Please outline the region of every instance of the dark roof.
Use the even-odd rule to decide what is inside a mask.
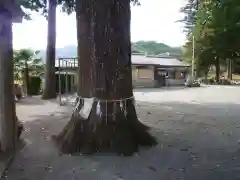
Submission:
[[[149,56],[133,55],[132,56],[132,64],[135,65],[153,65],[166,66],[170,66],[175,67],[173,66],[181,67],[185,67],[189,66],[188,64],[181,61],[175,58],[171,57],[161,58],[163,57]]]
[[[135,65],[154,65],[161,66],[178,67],[186,67],[190,66],[190,65],[175,58],[171,57],[162,58],[162,57],[151,56],[137,55],[132,55],[132,64]],[[61,67],[73,67],[75,62],[75,66],[77,66],[77,61],[76,59],[74,63],[74,58],[63,58],[60,63],[61,63]],[[60,61],[56,60],[55,65],[55,67],[59,67],[59,62]]]

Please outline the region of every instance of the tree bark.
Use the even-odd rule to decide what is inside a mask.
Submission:
[[[207,81],[209,71],[209,67],[205,69],[204,72],[204,77],[206,83]]]
[[[230,73],[230,78],[228,79],[232,80],[232,74],[233,66],[233,62],[234,61],[230,60],[230,71],[229,75]]]
[[[42,99],[51,99],[56,98],[56,81],[55,68],[56,48],[56,10],[57,4],[56,0],[49,0],[48,19],[48,35],[47,42],[46,61],[45,72],[44,87],[42,97]]]
[[[1,150],[5,152],[9,151],[14,150],[16,145],[17,139],[17,124],[15,108],[15,102],[13,90],[14,85],[13,84],[13,59],[12,36],[12,23],[11,18],[4,15],[3,11],[1,11],[0,18],[0,120],[1,146]],[[0,7],[1,10],[3,7]]]
[[[219,58],[216,58],[215,66],[215,70],[216,76],[215,74],[216,82],[219,83],[220,75],[220,62]]]
[[[76,3],[76,8],[77,40],[78,64],[78,90],[77,88],[78,95],[80,95],[83,97],[92,97],[92,68],[91,70],[92,64],[92,49],[91,26],[92,15],[91,6],[91,0],[77,0]]]
[[[233,60],[229,59],[227,61],[227,65],[228,79],[231,80],[232,80],[232,61]]]
[[[91,4],[92,16],[91,30],[92,34],[92,43],[91,54],[93,59],[91,65],[87,70],[91,72],[91,80],[93,87],[92,92],[93,98],[78,99],[71,119],[60,134],[56,137],[56,141],[60,149],[63,153],[72,153],[79,152],[83,153],[106,152],[116,152],[117,154],[130,155],[138,151],[140,146],[151,146],[157,143],[156,139],[148,133],[148,127],[144,125],[138,120],[134,104],[132,86],[130,27],[130,4],[129,0],[92,0]],[[80,71],[81,77],[87,71]],[[80,91],[80,95],[82,96],[84,91]]]
[[[26,95],[29,95],[29,70],[27,62],[25,62],[25,67],[23,71],[25,72],[23,72],[24,76],[24,81],[25,87]]]

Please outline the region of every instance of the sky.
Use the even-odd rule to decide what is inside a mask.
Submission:
[[[183,45],[185,40],[185,36],[183,32],[183,24],[175,22],[182,18],[182,14],[178,11],[184,4],[186,0],[140,0],[141,6],[132,7],[131,14],[131,38],[132,42],[135,42],[141,40],[147,41],[152,40],[172,46],[179,46]],[[13,24],[13,45],[15,49],[25,48],[40,49],[46,49],[47,33],[47,23],[46,19],[39,14],[35,13],[32,13],[32,21],[24,21],[20,24]],[[57,40],[56,47],[59,48],[70,45],[76,45],[76,25],[75,14],[69,15],[63,13],[58,10],[57,13]]]

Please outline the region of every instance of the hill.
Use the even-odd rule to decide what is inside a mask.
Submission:
[[[77,49],[75,45],[68,45],[70,46],[66,46],[62,48],[57,48],[56,51],[56,58],[65,57],[76,57],[77,55]],[[44,50],[40,50],[39,57],[42,57],[40,58],[45,59],[46,53],[46,51]]]
[[[176,56],[178,57],[182,55],[182,52],[181,47],[171,47],[163,43],[158,43],[154,41],[140,41],[132,43],[132,52],[135,53],[141,53],[145,54],[146,53],[149,55],[156,55],[168,52],[171,55]],[[63,48],[57,48],[56,51],[56,56],[57,58],[62,57],[76,57],[77,55],[77,50],[75,45],[69,45],[71,46],[66,46]],[[41,50],[39,56],[44,59],[45,59],[45,50]]]
[[[168,52],[171,54],[182,54],[182,52],[181,47],[171,47],[163,43],[158,43],[154,41],[137,41],[139,42],[132,43],[132,52],[137,53],[146,53],[150,55],[156,55]]]

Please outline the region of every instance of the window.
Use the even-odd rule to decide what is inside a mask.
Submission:
[[[186,73],[187,72],[181,72],[181,79],[185,79]]]
[[[162,76],[166,76],[167,72],[166,74],[166,71],[158,71],[158,75]]]
[[[153,77],[153,73],[152,69],[138,69],[138,78],[141,79],[152,79]]]
[[[169,79],[175,79],[175,71],[167,71],[166,77],[167,75]]]

